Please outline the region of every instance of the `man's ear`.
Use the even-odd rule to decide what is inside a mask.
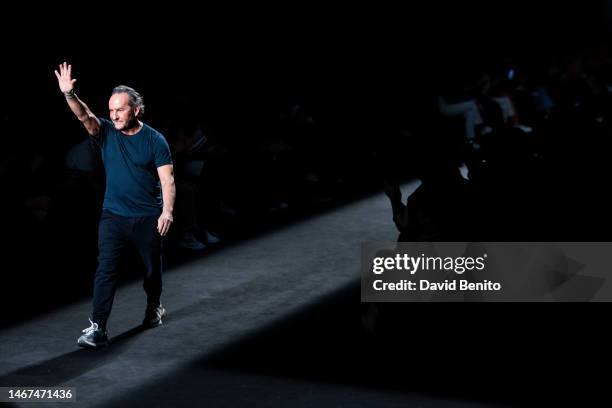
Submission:
[[[135,117],[138,118],[140,117],[141,109],[141,107],[140,106],[136,106],[135,109]]]

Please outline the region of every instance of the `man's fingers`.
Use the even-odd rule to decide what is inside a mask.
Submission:
[[[58,80],[60,79],[60,75],[57,70],[54,70],[54,72]]]
[[[172,224],[172,220],[160,217],[158,220],[158,224],[157,229],[159,233],[161,236],[165,236],[168,232]]]
[[[164,220],[163,226],[162,229],[162,234],[160,235],[164,236],[168,233],[170,228],[172,224],[172,221],[168,220]]]

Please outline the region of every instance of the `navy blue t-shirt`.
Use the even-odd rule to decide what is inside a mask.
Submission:
[[[99,144],[106,174],[106,190],[103,205],[103,209],[118,215],[129,217],[138,217],[154,215],[159,215],[163,206],[160,183],[157,168],[164,165],[172,164],[172,160],[169,145],[162,134],[144,123],[140,132],[130,136],[124,134],[117,130],[111,121],[101,118],[101,126],[99,136],[94,138]]]

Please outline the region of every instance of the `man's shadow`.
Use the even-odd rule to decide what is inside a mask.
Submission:
[[[114,361],[124,351],[128,349],[132,342],[138,338],[139,334],[148,329],[142,325],[133,328],[117,336],[111,338],[108,346],[96,349],[79,349],[36,364],[21,368],[0,377],[0,385],[16,387],[27,386],[42,386],[49,387],[63,385],[69,385],[70,380]]]

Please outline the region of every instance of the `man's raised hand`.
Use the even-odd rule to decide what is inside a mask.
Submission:
[[[72,79],[71,73],[71,69],[72,69],[71,65],[65,62],[59,65],[59,72],[56,70],[54,71],[57,78],[60,90],[65,94],[69,94],[73,92],[74,86],[76,79]]]

